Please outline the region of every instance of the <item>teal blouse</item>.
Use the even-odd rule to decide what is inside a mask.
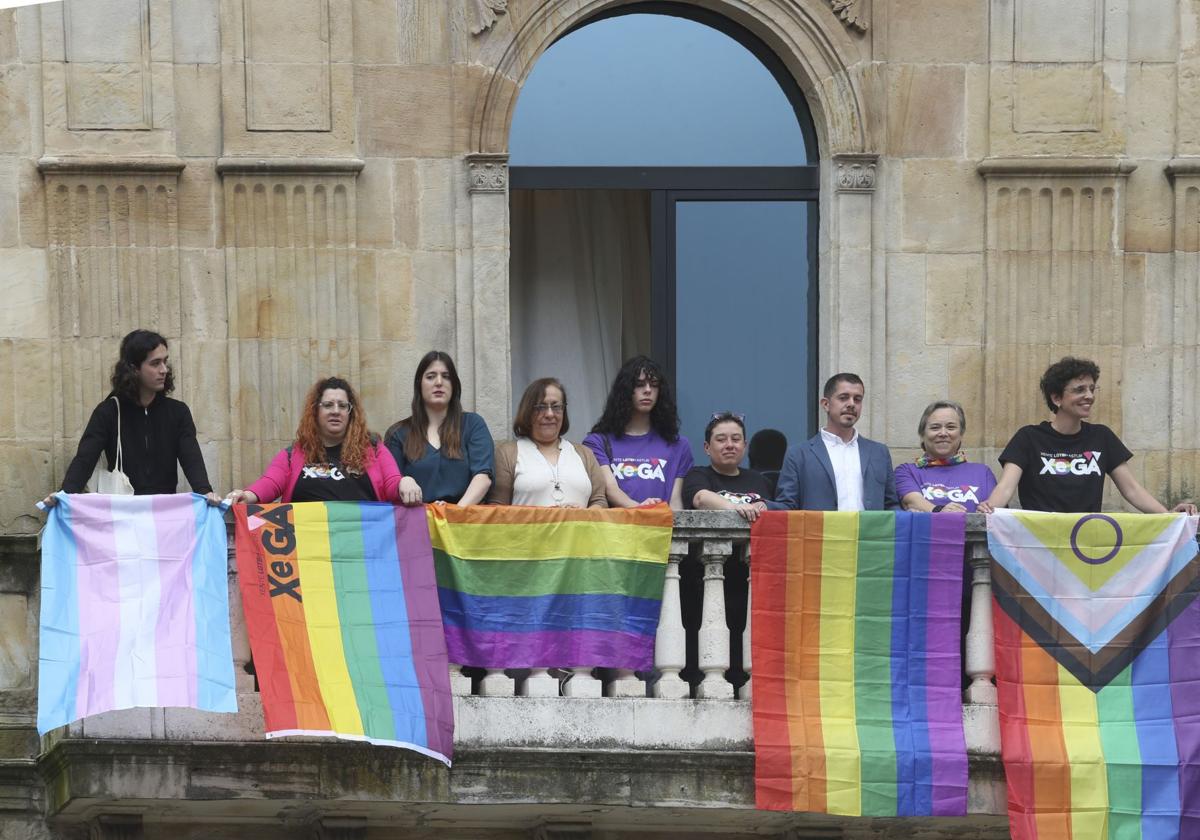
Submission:
[[[471,412],[464,412],[462,433],[463,457],[456,459],[445,457],[440,449],[427,444],[424,456],[416,461],[408,461],[403,453],[408,431],[406,427],[399,427],[385,443],[394,457],[403,475],[412,477],[421,488],[424,502],[441,501],[457,503],[475,475],[484,474],[492,477],[494,468],[494,442],[485,422],[479,415]]]

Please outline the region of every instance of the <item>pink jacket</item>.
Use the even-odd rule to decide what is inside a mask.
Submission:
[[[283,449],[275,456],[262,477],[245,488],[256,495],[261,502],[268,502],[281,497],[284,503],[291,502],[294,488],[301,474],[304,464],[303,454]],[[382,443],[375,443],[366,453],[366,471],[379,501],[397,501],[398,487],[402,476],[392,455]]]

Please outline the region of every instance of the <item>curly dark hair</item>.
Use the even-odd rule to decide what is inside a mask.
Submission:
[[[160,346],[167,347],[168,341],[159,333],[147,330],[139,329],[131,332],[122,339],[118,360],[114,366],[110,381],[113,394],[123,396],[135,403],[140,399],[140,368],[150,353]],[[168,396],[174,389],[173,371],[168,367],[163,394]]]
[[[1067,384],[1072,380],[1084,376],[1089,376],[1097,383],[1100,376],[1100,367],[1093,361],[1075,357],[1064,357],[1049,367],[1044,373],[1039,384],[1046,403],[1051,412],[1056,414],[1060,408],[1054,403],[1053,397],[1062,397]]]
[[[626,361],[619,370],[610,389],[602,415],[592,428],[590,432],[615,436],[623,434],[634,412],[633,397],[636,383],[643,375],[658,382],[659,395],[650,415],[651,427],[666,441],[673,443],[678,440],[680,423],[677,407],[670,384],[661,367],[653,360],[643,355],[638,355]]]

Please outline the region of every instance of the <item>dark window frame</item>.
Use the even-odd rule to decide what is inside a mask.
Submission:
[[[816,428],[816,389],[819,375],[818,340],[819,277],[819,194],[820,180],[815,129],[804,94],[780,58],[753,33],[718,13],[682,4],[655,0],[612,9],[590,17],[570,29],[564,36],[598,20],[630,14],[662,14],[689,19],[720,31],[744,46],[769,70],[792,106],[804,140],[808,164],[799,166],[696,166],[674,167],[634,166],[510,166],[509,181],[511,190],[562,190],[595,189],[648,191],[651,197],[651,353],[676,380],[676,206],[679,201],[802,201],[811,203],[808,214],[808,306],[807,341],[810,406],[804,425],[809,437]]]

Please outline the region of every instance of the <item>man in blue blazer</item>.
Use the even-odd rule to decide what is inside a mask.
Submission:
[[[886,445],[861,437],[854,427],[860,418],[865,391],[863,380],[855,373],[837,373],[825,383],[821,404],[828,421],[816,436],[788,449],[778,480],[776,501],[789,509],[834,511],[892,509],[899,506],[890,454]]]

